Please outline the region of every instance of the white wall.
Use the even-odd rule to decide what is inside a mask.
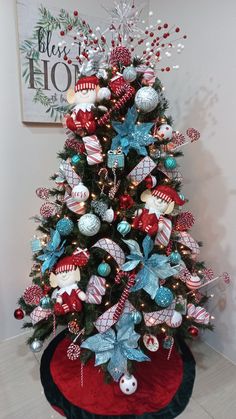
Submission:
[[[235,71],[236,61],[233,44],[235,27],[236,5],[233,0],[227,0],[227,9],[224,3],[212,0],[187,1],[183,0],[151,0],[151,8],[157,16],[172,23],[178,23],[188,34],[185,53],[176,59],[181,65],[179,72],[161,76],[171,105],[170,113],[174,116],[176,129],[184,130],[189,127],[196,127],[201,131],[202,139],[197,143],[185,148],[185,158],[182,162],[185,181],[184,192],[190,200],[189,207],[197,218],[193,234],[195,238],[204,242],[202,256],[217,273],[227,269],[236,278],[235,253],[235,231],[234,216],[236,212],[235,163],[235,140],[234,111],[236,107],[235,82]],[[0,316],[1,320],[0,339],[12,336],[20,332],[20,324],[13,317],[17,299],[29,282],[28,274],[31,266],[31,253],[29,243],[35,229],[34,223],[29,221],[29,217],[39,212],[40,201],[35,195],[35,190],[38,186],[49,185],[48,177],[58,168],[56,154],[63,144],[63,131],[57,126],[26,126],[21,123],[20,110],[19,77],[16,31],[15,0],[0,0],[1,62],[0,70],[1,90],[0,100],[1,142],[1,231]],[[228,290],[214,290],[218,295],[212,303],[212,311],[216,317],[216,331],[205,338],[214,347],[236,362],[235,311],[235,286],[234,281]],[[92,0],[81,0],[79,4],[81,12],[101,16],[105,14],[99,3]],[[71,0],[66,6],[72,9],[79,6],[77,2]],[[107,7],[111,2],[107,0],[100,1]],[[61,5],[66,3],[60,0]]]
[[[229,271],[233,278],[231,286],[227,289],[217,287],[213,290],[215,297],[211,303],[212,314],[216,317],[214,333],[207,334],[206,339],[211,345],[236,363],[236,336],[235,332],[236,320],[236,289],[235,285],[236,273],[236,250],[235,233],[236,196],[235,171],[236,134],[235,121],[236,95],[235,76],[236,72],[235,37],[236,3],[232,0],[228,0],[227,4],[221,1],[209,0],[188,1],[184,0],[151,0],[150,7],[158,17],[171,23],[176,23],[188,34],[183,55],[177,56],[176,61],[181,65],[180,70],[162,76],[166,89],[166,93],[171,105],[170,112],[175,120],[175,128],[184,131],[189,127],[196,127],[201,133],[201,140],[197,143],[187,146],[183,149],[185,156],[181,163],[185,181],[184,192],[190,200],[188,207],[194,213],[196,220],[193,235],[197,240],[201,240],[205,243],[200,256],[213,268],[215,272]]]

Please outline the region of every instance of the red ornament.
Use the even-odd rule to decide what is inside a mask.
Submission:
[[[126,194],[119,196],[119,203],[120,209],[127,210],[125,209],[130,209],[134,204],[134,200],[129,196],[131,195]]]
[[[180,30],[180,28],[178,27],[174,30],[178,33]]]
[[[68,61],[68,64],[71,64],[72,62],[72,60],[70,58]]]
[[[47,295],[51,289],[51,287],[50,286],[45,284],[43,287],[43,295]]]
[[[74,334],[78,334],[80,330],[79,324],[78,324],[77,320],[71,320],[68,324],[68,329],[70,333]]]
[[[26,288],[23,294],[23,298],[26,304],[33,305],[39,305],[40,301],[44,294],[40,286],[38,285],[33,285],[27,288]]]
[[[63,36],[65,35],[65,32],[64,31],[60,31],[60,35]]]
[[[112,65],[116,65],[120,63],[123,65],[127,66],[130,65],[131,61],[131,54],[128,48],[123,46],[117,46],[112,50],[110,58],[110,61]]]
[[[193,225],[195,221],[195,219],[191,212],[188,211],[180,213],[177,219],[175,226],[175,230],[180,231],[185,231],[190,229]]]
[[[78,16],[78,11],[76,9],[73,14],[75,15],[73,16]]]
[[[14,312],[14,316],[17,320],[21,320],[23,319],[25,315],[24,311],[20,308],[16,309]]]
[[[156,186],[157,182],[156,178],[154,176],[150,175],[149,175],[144,179],[146,186],[147,189],[151,189]]]
[[[190,326],[187,331],[188,331],[188,333],[190,336],[195,338],[199,336],[199,329],[195,326]]]
[[[51,216],[55,215],[55,205],[51,203],[47,202],[48,203],[43,204],[40,209],[40,213],[42,217],[47,218],[51,217]]]
[[[72,25],[68,25],[68,27],[67,27],[70,32],[72,29]]]
[[[74,252],[73,257],[73,263],[77,266],[82,267],[87,265],[90,255],[87,249],[78,249],[78,250]]]
[[[79,141],[74,138],[68,138],[65,142],[64,146],[68,149],[72,149],[74,151],[79,154],[81,154],[85,152],[85,148],[84,143],[80,143]]]

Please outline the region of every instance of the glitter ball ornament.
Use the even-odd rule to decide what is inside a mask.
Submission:
[[[177,264],[179,263],[181,259],[181,255],[176,251],[175,251],[171,253],[169,258],[171,263],[176,265]]]
[[[109,88],[105,87],[103,87],[99,89],[97,93],[97,101],[99,102],[103,100],[110,100],[111,96],[111,92]]]
[[[134,322],[134,324],[140,324],[142,320],[142,315],[139,311],[135,311],[133,312],[132,313],[132,318]]]
[[[156,131],[156,135],[158,136],[160,140],[169,140],[171,139],[173,134],[173,130],[171,126],[167,124],[163,124],[159,126]]]
[[[123,72],[123,76],[125,80],[125,81],[129,82],[133,82],[136,79],[137,75],[137,71],[134,67],[130,66],[130,67],[125,68]]]
[[[20,308],[18,308],[14,311],[14,315],[15,319],[20,320],[22,320],[23,319],[25,315],[24,311]]]
[[[69,219],[67,218],[63,218],[57,222],[56,227],[57,231],[63,236],[67,236],[72,233],[74,226],[73,222]]]
[[[189,335],[192,337],[194,337],[194,338],[199,336],[199,329],[195,326],[190,326],[187,330]]]
[[[39,198],[43,199],[47,199],[49,198],[49,194],[50,190],[46,188],[41,187],[36,189],[36,194]]]
[[[177,163],[175,158],[171,156],[169,156],[164,159],[164,167],[168,170],[173,170],[177,167]]]
[[[89,197],[89,193],[90,194],[88,189],[81,181],[78,185],[74,186],[72,190],[71,197],[77,201],[78,202],[82,202],[86,201]]]
[[[128,234],[131,230],[131,225],[126,221],[124,220],[120,222],[117,226],[117,230],[123,237]]]
[[[81,157],[80,156],[76,154],[77,155],[72,156],[71,161],[72,165],[77,165],[81,159]]]
[[[127,47],[123,46],[116,46],[111,52],[110,59],[110,63],[114,66],[118,64],[121,64],[125,66],[129,66],[131,62],[131,53]]]
[[[34,339],[32,343],[30,344],[30,348],[33,353],[37,353],[41,351],[43,346],[43,342],[37,339]]]
[[[44,309],[48,309],[51,308],[51,298],[48,296],[44,296],[40,301],[40,307]]]
[[[89,213],[88,214],[84,214],[80,219],[78,223],[78,227],[80,232],[84,235],[90,237],[95,235],[99,232],[101,225],[101,223],[99,219],[96,215]]]
[[[191,228],[193,225],[195,221],[194,217],[191,212],[187,211],[186,211],[179,214],[175,225],[175,230],[180,231],[185,231]]]
[[[182,317],[181,313],[180,313],[175,310],[174,309],[173,316],[172,314],[171,318],[167,318],[166,320],[166,324],[170,327],[172,328],[176,328],[180,326],[182,322]]]
[[[132,375],[124,374],[121,378],[119,383],[120,389],[124,394],[129,395],[133,394],[137,389],[137,382],[136,378]]]
[[[164,308],[169,306],[172,302],[174,297],[173,294],[170,289],[169,289],[165,287],[161,286],[160,287],[157,291],[155,298],[155,301],[157,305]]]
[[[49,202],[47,202],[41,206],[40,211],[40,215],[45,218],[49,218],[53,216],[54,214],[55,216],[55,205]]]
[[[141,87],[137,92],[135,96],[135,103],[138,109],[144,113],[148,113],[152,111],[156,108],[157,105],[159,100],[158,98],[158,94],[154,88],[150,87]]]
[[[23,298],[26,304],[31,305],[39,305],[40,301],[43,297],[43,292],[40,286],[36,285],[33,285],[26,288],[23,294]]]
[[[110,265],[104,262],[100,264],[99,265],[97,269],[98,274],[104,277],[106,277],[110,274],[111,270],[111,269]]]

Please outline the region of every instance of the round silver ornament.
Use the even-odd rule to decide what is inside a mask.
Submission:
[[[99,232],[101,225],[100,219],[95,215],[90,213],[83,215],[80,219],[78,223],[78,227],[80,232],[84,235],[90,237],[95,235]]]
[[[110,100],[111,96],[111,92],[109,88],[105,87],[103,87],[99,89],[97,93],[97,101],[99,102],[103,100]]]
[[[143,87],[137,91],[135,98],[135,103],[137,107],[141,111],[145,113],[149,113],[155,109],[159,101],[158,94],[154,88],[150,87]]]
[[[41,351],[43,346],[43,342],[37,339],[33,339],[35,340],[30,344],[30,348],[33,353],[37,353]]]
[[[135,68],[131,66],[130,66],[126,68],[125,68],[123,72],[123,76],[124,80],[128,82],[132,82],[136,79],[137,75],[137,72]]]
[[[137,380],[133,375],[125,374],[121,377],[119,384],[121,390],[124,394],[129,395],[133,394],[137,389]]]

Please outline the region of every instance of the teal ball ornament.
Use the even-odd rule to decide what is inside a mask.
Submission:
[[[164,159],[164,167],[168,170],[173,170],[177,167],[177,163],[175,158],[171,156],[169,156]]]
[[[46,309],[52,308],[51,307],[51,298],[49,296],[45,296],[40,300],[40,304],[39,304],[41,308]]]
[[[181,198],[184,202],[185,200],[185,195],[181,193],[179,193],[180,200]]]
[[[106,277],[111,273],[111,269],[110,265],[105,262],[100,263],[97,269],[98,274],[104,277]]]
[[[176,251],[175,251],[171,253],[169,259],[171,263],[175,265],[179,263],[181,260],[181,255]]]
[[[132,317],[135,325],[136,324],[140,324],[142,320],[142,314],[138,311],[134,311],[136,312],[132,312]]]
[[[76,165],[80,162],[81,158],[79,155],[74,155],[73,157],[72,155],[71,161],[72,165]]]
[[[166,288],[167,287],[160,286],[160,287],[157,292],[155,297],[155,301],[157,305],[163,308],[168,307],[172,302],[174,298],[173,294],[170,289]]]
[[[67,218],[63,218],[57,222],[56,227],[57,231],[59,232],[61,236],[67,236],[72,233],[74,226],[73,222],[69,219]]]
[[[131,225],[126,221],[124,220],[120,222],[117,226],[117,230],[123,237],[128,234],[131,230]]]

